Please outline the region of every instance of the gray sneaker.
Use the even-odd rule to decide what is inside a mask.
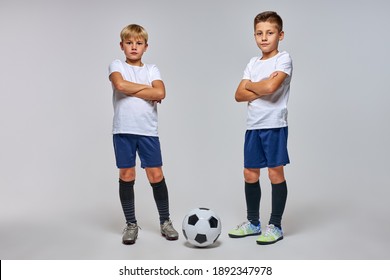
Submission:
[[[161,226],[161,234],[168,240],[177,240],[179,236],[177,231],[174,228],[172,224],[171,220],[166,220]]]
[[[123,244],[129,245],[134,244],[137,238],[138,234],[138,225],[134,223],[128,223],[126,227],[123,231],[123,235],[122,240]]]

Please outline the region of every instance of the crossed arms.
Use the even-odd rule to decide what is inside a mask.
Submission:
[[[258,82],[251,82],[250,80],[244,79],[240,82],[235,94],[235,98],[237,102],[241,102],[252,101],[262,96],[267,95],[273,94],[281,85],[287,76],[286,72],[276,71],[271,74],[268,79],[263,80]]]
[[[145,100],[162,102],[160,101],[165,98],[165,86],[162,80],[154,80],[151,86],[147,85],[130,82],[123,79],[122,75],[118,72],[113,72],[109,77],[115,89],[129,96],[137,97]],[[253,82],[245,79],[240,82],[235,94],[235,98],[237,102],[243,102],[252,101],[262,96],[273,94],[281,85],[287,76],[287,74],[280,71],[276,71],[271,74],[269,78],[258,82]]]
[[[139,98],[150,101],[154,101],[161,102],[161,100],[165,98],[165,86],[162,80],[154,80],[151,86],[147,85],[130,82],[123,79],[122,75],[118,72],[113,72],[109,77],[111,82],[115,89],[123,93],[128,96],[138,97]]]

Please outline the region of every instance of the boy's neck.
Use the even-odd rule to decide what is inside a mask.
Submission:
[[[266,60],[271,58],[275,56],[280,52],[277,49],[273,51],[268,53],[264,53],[263,51],[262,56],[261,60]]]
[[[136,66],[141,67],[144,65],[141,60],[135,60],[137,61],[129,60],[127,57],[126,59],[126,63],[132,66]]]

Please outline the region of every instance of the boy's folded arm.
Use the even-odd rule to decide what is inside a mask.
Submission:
[[[135,83],[124,80],[120,72],[114,72],[110,74],[109,78],[115,89],[127,95],[132,96],[141,91],[148,88],[151,88],[151,86],[142,84]]]
[[[162,80],[156,80],[152,81],[152,86],[135,93],[133,96],[141,98],[145,100],[154,101],[160,101],[164,99],[166,94],[165,91],[165,86]]]
[[[246,85],[246,89],[254,93],[259,97],[265,95],[273,94],[282,84],[285,79],[288,75],[286,73],[279,71],[275,71],[277,72],[272,73],[270,77],[267,79],[257,82],[248,82]]]
[[[238,102],[245,102],[252,101],[258,98],[259,98],[259,96],[253,92],[246,89],[246,84],[250,82],[250,80],[244,79],[242,79],[236,91],[235,96],[235,100]]]

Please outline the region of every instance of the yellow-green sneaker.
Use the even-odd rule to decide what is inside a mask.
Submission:
[[[272,224],[270,224],[269,226],[268,224],[264,234],[260,235],[256,242],[261,245],[266,245],[275,243],[278,241],[283,239],[283,231],[277,227]]]
[[[260,235],[261,233],[261,227],[260,222],[258,226],[253,225],[251,222],[247,221],[239,225],[235,228],[229,231],[228,235],[232,238],[239,238],[249,236]]]

